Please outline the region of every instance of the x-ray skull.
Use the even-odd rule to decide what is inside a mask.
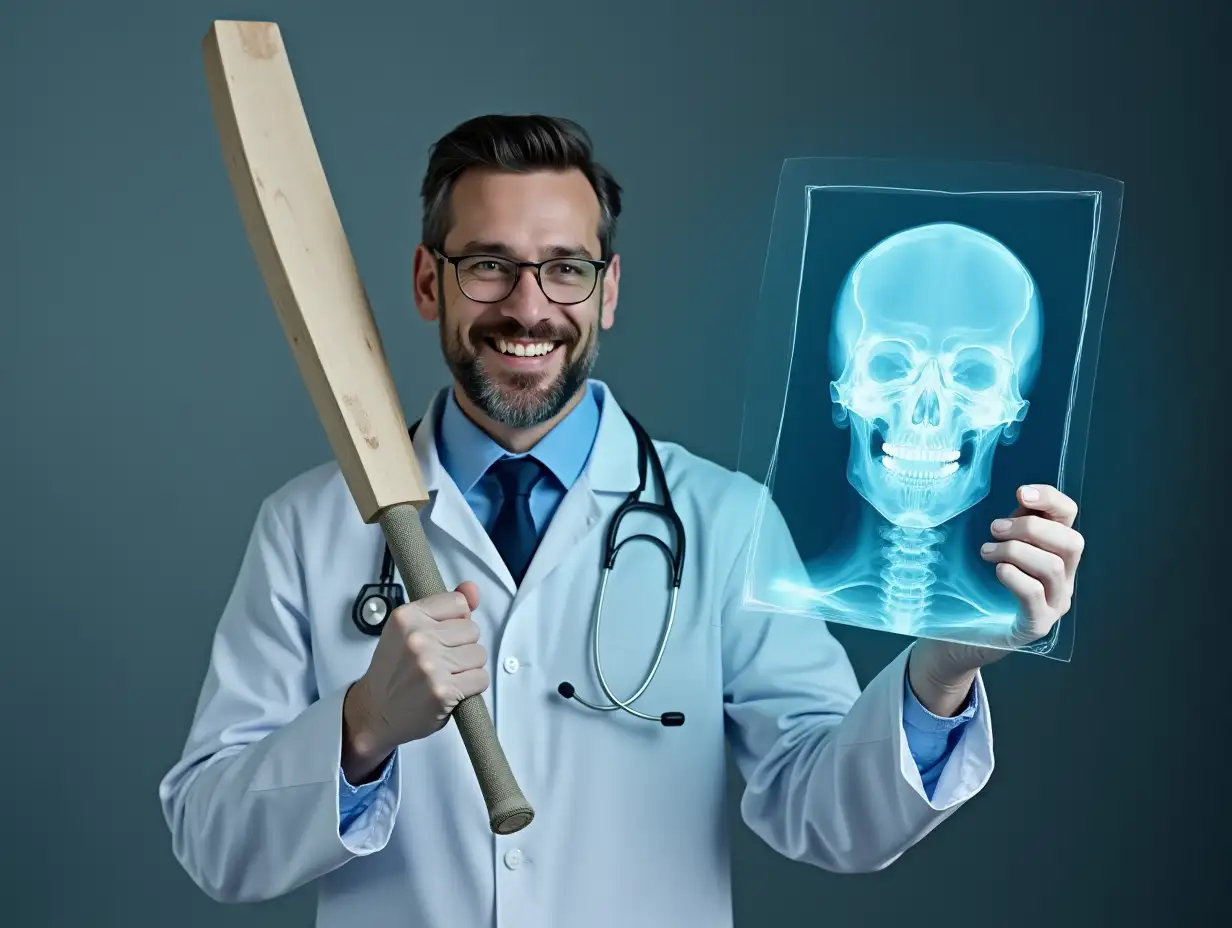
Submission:
[[[891,523],[908,529],[937,527],[978,502],[989,490],[995,445],[1015,440],[1028,407],[1027,395],[1039,365],[1043,320],[1038,292],[1030,272],[1004,244],[983,232],[955,223],[933,223],[894,233],[864,254],[848,273],[836,302],[829,358],[837,378],[830,384],[836,424],[852,428],[847,477],[859,494]]]

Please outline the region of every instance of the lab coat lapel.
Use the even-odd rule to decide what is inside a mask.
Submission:
[[[606,512],[613,508],[613,501],[602,498],[606,495],[625,495],[636,489],[638,476],[636,435],[604,383],[591,380],[592,389],[601,391],[602,411],[594,445],[583,473],[566,494],[545,531],[516,595],[514,605],[546,580],[562,561],[586,542],[591,532],[598,530]]]
[[[592,379],[591,387],[601,393],[602,411],[593,449],[583,473],[565,496],[544,533],[521,584],[518,588],[492,541],[440,461],[436,448],[434,427],[445,393],[440,391],[429,404],[413,441],[423,481],[430,498],[421,515],[479,560],[494,579],[515,597],[515,603],[543,582],[570,552],[583,543],[615,505],[605,495],[625,495],[636,489],[638,480],[637,440],[632,428],[606,384]]]
[[[428,405],[413,441],[424,485],[429,495],[429,501],[423,508],[421,516],[471,554],[511,596],[514,591],[513,579],[493,543],[459,489],[441,463],[435,442],[435,425],[445,393],[438,393]]]
[[[541,539],[515,597],[515,605],[545,580],[567,555],[579,547],[598,524],[602,515],[602,507],[591,486],[589,476],[584,472],[563,498]]]

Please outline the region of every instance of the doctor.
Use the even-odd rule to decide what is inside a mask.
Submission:
[[[613,243],[621,189],[593,159],[585,135],[572,122],[542,117],[483,117],[463,123],[434,146],[423,187],[423,239],[414,256],[414,296],[423,319],[436,323],[453,383],[428,402],[413,442],[431,498],[423,523],[449,592],[397,608],[378,637],[362,634],[350,614],[358,588],[375,581],[384,547],[379,529],[362,523],[335,464],[322,465],[292,479],[264,500],[214,638],[201,696],[182,755],[158,790],[177,860],[205,894],[229,902],[268,900],[315,881],[322,928],[405,925],[420,928],[720,928],[731,923],[724,747],[730,744],[744,779],[742,822],[785,857],[839,873],[887,867],[983,788],[994,767],[989,707],[979,669],[1003,653],[918,640],[861,690],[845,653],[821,621],[741,609],[742,561],[749,549],[759,485],[669,442],[655,442],[688,543],[675,622],[659,670],[635,706],[642,713],[683,712],[684,726],[668,727],[619,711],[597,712],[557,692],[569,680],[583,699],[607,704],[591,663],[590,632],[608,520],[639,481],[636,435],[612,390],[590,377],[601,332],[614,324],[621,274]],[[1040,637],[1066,612],[1081,548],[1073,502],[1046,485],[1022,489],[1005,530],[990,530],[988,557],[1024,605],[1023,637]],[[605,595],[601,641],[604,678],[620,699],[637,690],[657,649],[668,601],[666,561],[653,544],[623,548]],[[483,693],[512,768],[537,814],[528,829],[494,837],[462,741],[446,720],[461,697]],[[780,514],[771,505],[758,540],[788,573],[804,571]],[[626,531],[672,537],[661,519],[632,517]],[[707,273],[685,261],[675,273]],[[652,476],[646,498],[660,497]]]

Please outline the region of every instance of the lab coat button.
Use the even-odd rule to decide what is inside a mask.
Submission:
[[[520,665],[518,659],[515,657],[509,657],[505,659],[503,666],[506,672],[512,674],[514,674],[518,672]]]
[[[521,851],[516,848],[512,848],[505,853],[504,860],[507,867],[512,870],[518,868],[522,862],[523,856]]]

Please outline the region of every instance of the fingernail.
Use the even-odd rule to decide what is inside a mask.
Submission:
[[[1021,496],[1024,501],[1034,501],[1039,498],[1039,494],[1037,490],[1029,486],[1021,488]]]
[[[995,549],[995,544],[991,543],[984,543],[981,548],[981,552],[984,554],[988,554],[992,553]]]
[[[1006,519],[996,519],[991,524],[991,530],[995,533],[1003,533],[1009,530],[1012,524],[1010,520]]]

